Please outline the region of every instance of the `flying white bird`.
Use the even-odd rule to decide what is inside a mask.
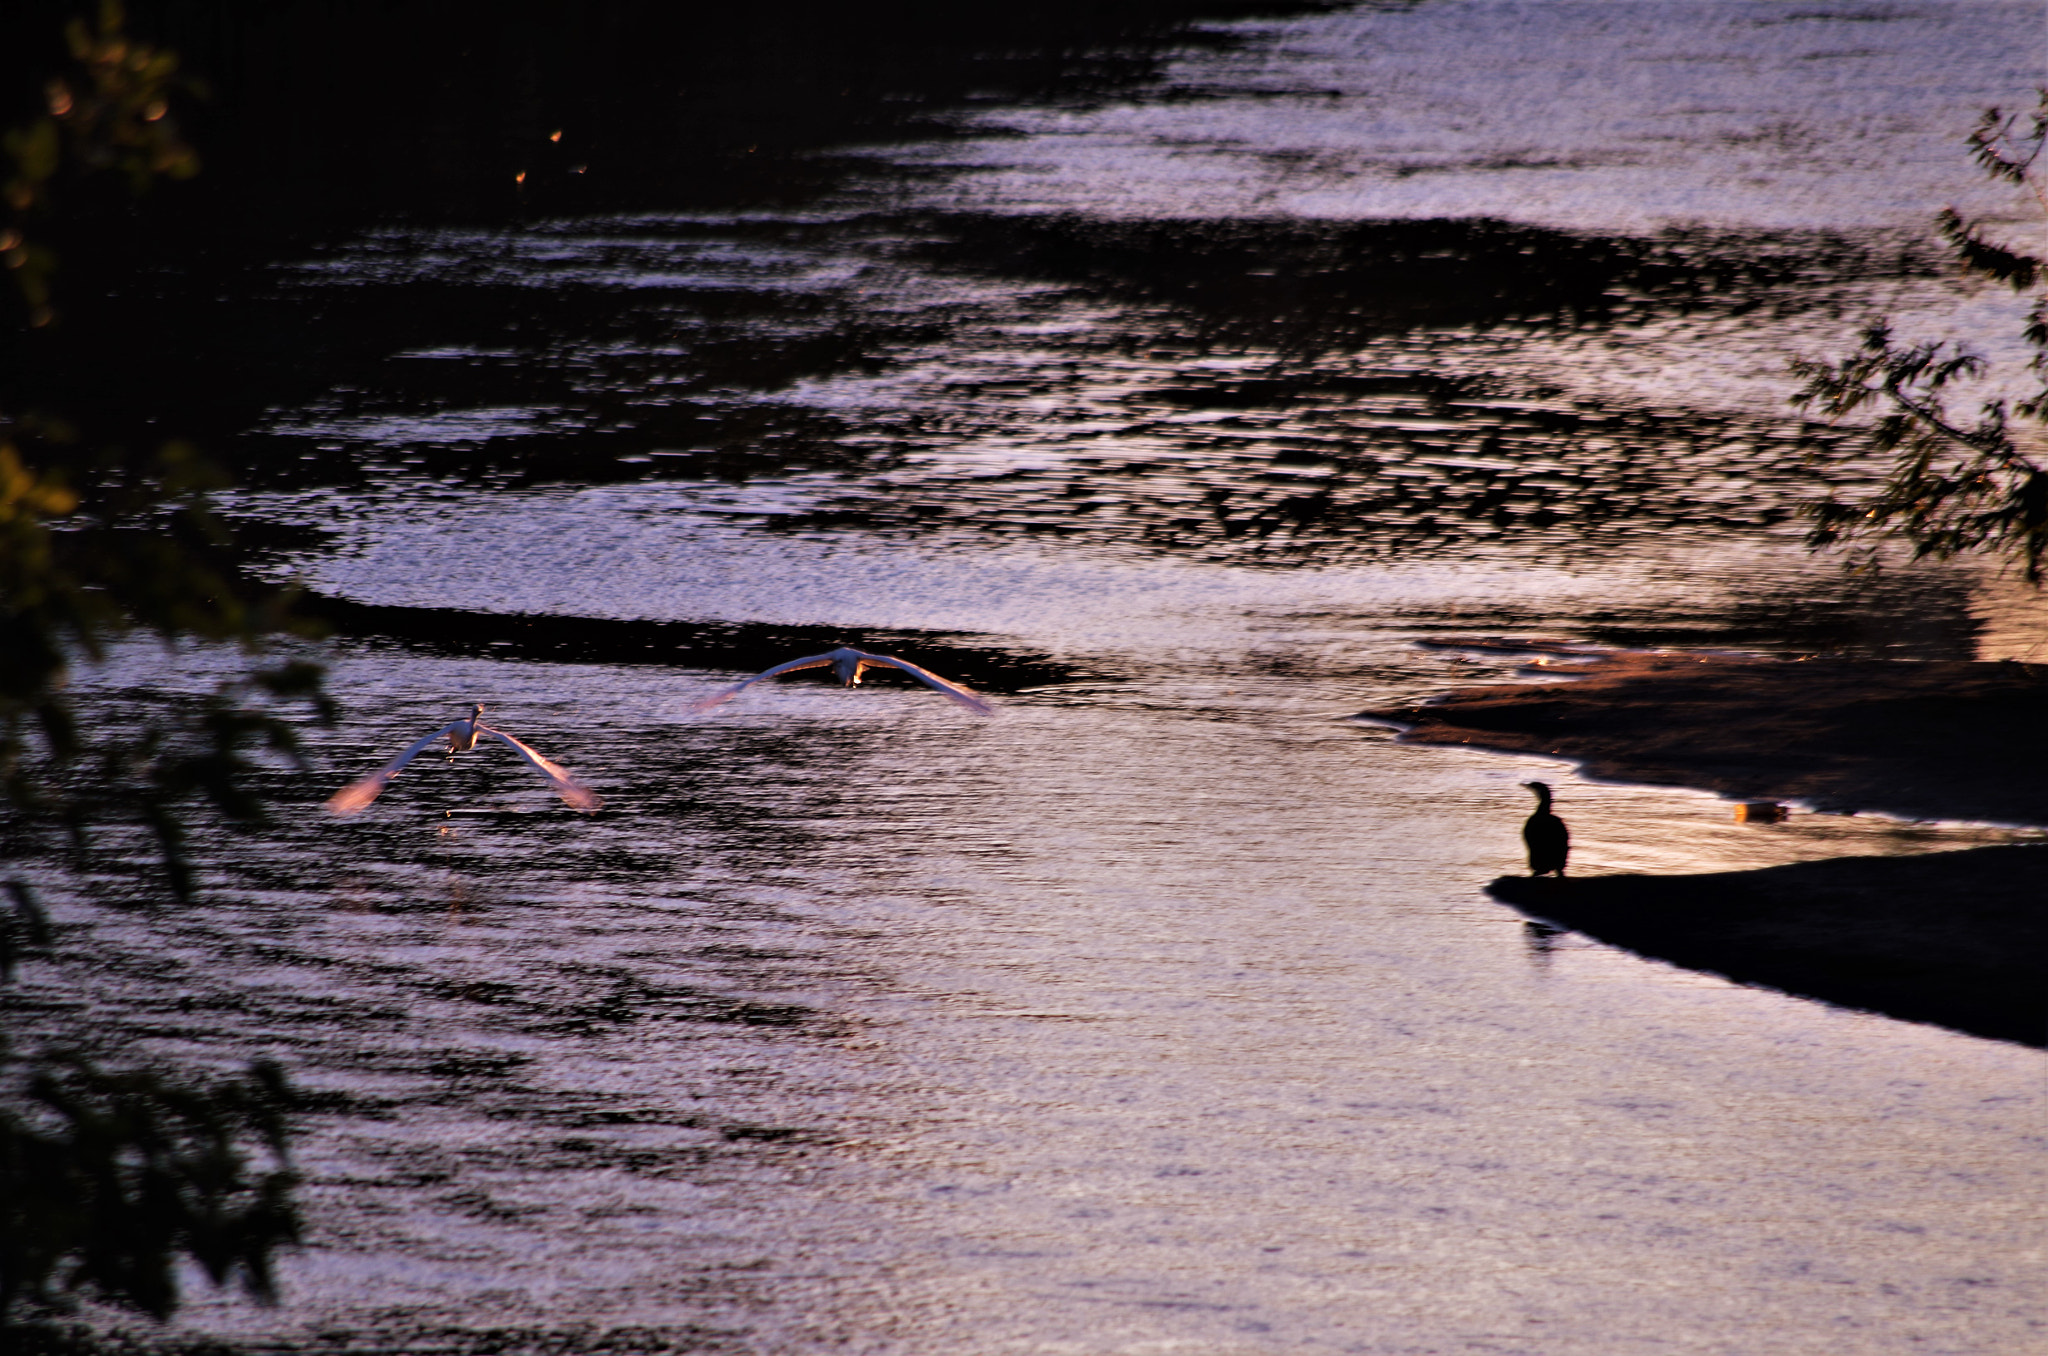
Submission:
[[[840,647],[825,654],[793,660],[771,668],[718,693],[693,703],[690,709],[695,713],[708,710],[732,698],[753,683],[794,671],[830,665],[844,687],[858,685],[863,670],[869,667],[886,666],[902,670],[930,686],[957,703],[981,715],[993,715],[993,707],[967,688],[940,677],[916,665],[900,659]]]
[[[593,812],[601,803],[596,793],[573,778],[568,772],[516,738],[482,723],[483,704],[474,704],[468,717],[457,720],[418,740],[381,769],[342,788],[326,802],[326,808],[338,816],[350,816],[366,808],[395,776],[414,758],[445,738],[448,755],[473,749],[481,737],[493,738],[507,745],[545,777],[552,789],[573,808]]]

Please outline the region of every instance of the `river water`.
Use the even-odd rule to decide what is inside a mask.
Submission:
[[[277,465],[302,466],[232,500],[316,590],[428,620],[331,646],[342,724],[312,735],[319,775],[277,782],[303,815],[210,845],[211,902],[172,914],[63,913],[90,955],[25,977],[20,1012],[92,1014],[133,1048],[204,1066],[274,1055],[320,1097],[300,1150],[311,1231],[268,1312],[197,1286],[174,1331],[287,1350],[805,1353],[2020,1352],[2044,1338],[2041,1052],[1758,990],[1527,926],[1480,887],[1516,869],[1529,776],[1555,784],[1581,871],[1704,871],[2009,841],[2008,830],[1809,815],[1757,827],[1701,793],[1587,783],[1562,762],[1405,746],[1350,715],[1515,670],[1512,660],[1415,644],[1483,633],[1921,657],[2032,655],[2040,605],[1976,566],[1897,568],[1871,581],[1806,556],[1786,507],[1822,488],[1785,406],[1787,357],[1841,351],[1877,311],[1996,350],[2012,308],[1939,272],[1924,226],[1933,204],[1985,199],[1958,144],[1981,105],[2023,100],[2038,77],[2039,8],[2029,3],[1505,3],[1447,0],[1245,24],[1134,93],[973,110],[946,140],[865,149],[863,171],[797,208],[535,219],[515,227],[385,226],[275,268],[268,287],[382,347],[247,435]],[[576,816],[500,751],[416,762],[360,820],[326,820],[320,798],[472,701],[599,788],[605,810]],[[700,716],[690,702],[835,633],[971,680],[999,707],[984,720],[884,672],[849,692],[797,675]],[[719,666],[674,653],[540,654],[525,636],[552,617],[722,636]],[[80,681],[113,707],[210,675],[134,650]],[[436,639],[434,615],[503,620],[495,640]]]

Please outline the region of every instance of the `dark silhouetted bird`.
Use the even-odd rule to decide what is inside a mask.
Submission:
[[[1560,878],[1564,877],[1569,847],[1569,834],[1565,823],[1551,811],[1552,793],[1548,785],[1540,781],[1522,784],[1534,792],[1538,799],[1537,809],[1525,822],[1522,833],[1527,849],[1531,877],[1539,877],[1553,872]]]

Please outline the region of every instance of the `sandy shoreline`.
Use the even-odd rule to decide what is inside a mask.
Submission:
[[[1706,788],[1740,799],[1797,800],[1831,812],[1877,811],[1902,817],[2048,826],[2048,666],[1965,662],[1922,663],[1817,659],[1794,661],[1706,655],[1630,652],[1603,654],[1550,645],[1547,657],[1584,659],[1557,672],[1566,682],[1461,688],[1425,704],[1364,712],[1361,717],[1399,724],[1408,742],[1462,745],[1577,759],[1594,778]],[[1474,642],[1474,648],[1508,649],[1509,642]]]
[[[1576,758],[1594,778],[1706,788],[1743,800],[1802,801],[1818,809],[2035,826],[2048,825],[2048,667],[2005,663],[1778,660],[1693,654],[1594,653],[1566,644],[1471,642],[1469,649],[1543,652],[1571,681],[1459,689],[1426,704],[1360,713],[1404,728],[1404,740]],[[1801,995],[2024,1044],[2048,1045],[2048,845],[2017,845],[1905,857],[1849,858],[1733,874],[1495,880],[1488,892],[1529,916],[1656,958]]]
[[[2048,909],[2048,845],[2025,844],[1899,857],[1852,857],[1751,871],[1678,876],[1622,875],[1563,880],[1504,877],[1488,885],[1488,893],[1536,920],[1682,966],[1844,1006],[2031,1045],[2048,1045]]]

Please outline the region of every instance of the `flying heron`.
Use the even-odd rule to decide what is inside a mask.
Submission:
[[[1521,784],[1536,794],[1538,801],[1537,810],[1526,819],[1522,831],[1528,854],[1529,868],[1533,878],[1554,872],[1560,879],[1565,876],[1566,861],[1569,851],[1569,835],[1565,823],[1551,811],[1552,793],[1548,784],[1538,781]]]
[[[504,743],[546,778],[552,790],[573,808],[593,812],[602,803],[597,795],[560,767],[518,739],[482,723],[483,704],[473,704],[469,715],[421,738],[380,769],[342,788],[326,802],[326,808],[338,816],[349,816],[364,810],[409,762],[444,738],[449,756],[475,748],[480,738],[492,738]]]
[[[840,682],[847,687],[858,685],[864,668],[886,666],[902,670],[979,715],[993,715],[993,708],[972,691],[904,660],[843,647],[824,654],[794,660],[778,665],[711,696],[692,703],[692,712],[706,711],[727,701],[755,682],[803,669],[831,666]]]

